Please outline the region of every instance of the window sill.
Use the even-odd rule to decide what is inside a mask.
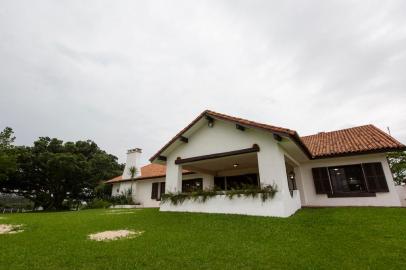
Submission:
[[[328,198],[337,198],[354,197],[376,197],[376,193],[360,192],[349,192],[347,193],[339,193],[327,194]]]

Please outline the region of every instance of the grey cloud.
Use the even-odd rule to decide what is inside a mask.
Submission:
[[[27,1],[4,1],[0,10],[0,129],[7,125],[15,127],[18,143],[30,144],[37,136],[56,136],[66,140],[93,139],[102,147],[124,160],[125,149],[136,146],[144,149],[144,161],[199,113],[208,108],[230,114],[294,129],[303,135],[372,122],[384,130],[389,125],[394,136],[406,143],[406,90],[406,48],[406,5],[404,1],[372,1],[364,2],[342,1],[201,1],[197,2],[185,1],[42,1],[34,3]]]

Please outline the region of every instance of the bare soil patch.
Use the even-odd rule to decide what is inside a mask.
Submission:
[[[0,224],[0,234],[13,234],[21,232],[23,232],[23,230],[21,229],[23,225],[4,224],[3,224]]]
[[[108,241],[121,239],[126,238],[132,238],[137,237],[144,233],[144,231],[121,230],[113,230],[111,231],[106,231],[93,234],[90,234],[89,237],[90,240],[99,241]]]

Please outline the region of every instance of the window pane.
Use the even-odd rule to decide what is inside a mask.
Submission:
[[[215,189],[220,190],[225,190],[225,177],[214,177],[214,183]]]
[[[196,179],[184,180],[182,182],[182,192],[191,192],[204,189],[203,188],[202,181],[202,179],[200,178]]]
[[[256,174],[247,174],[245,175],[231,176],[227,176],[226,180],[227,184],[227,190],[236,189],[240,189],[245,187],[243,186],[258,186],[258,179]]]
[[[361,165],[352,165],[348,166],[331,167],[329,168],[330,176],[334,192],[366,192],[365,183],[362,171]]]
[[[315,186],[316,194],[327,194],[331,193],[331,188],[329,176],[328,169],[327,167],[320,167],[316,168],[312,168],[313,179],[314,181]]]
[[[364,164],[363,165],[367,184],[368,182],[368,187],[369,191],[376,192],[389,192],[389,191],[386,179],[384,173],[383,168],[381,163],[366,163]]]

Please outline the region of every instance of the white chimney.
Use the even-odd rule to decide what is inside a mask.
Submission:
[[[142,151],[143,150],[139,148],[135,148],[127,151],[127,155],[126,164],[122,175],[123,179],[130,179],[131,177],[130,169],[131,167],[135,167],[136,169],[136,174],[134,177],[140,176],[141,175],[140,158]]]

